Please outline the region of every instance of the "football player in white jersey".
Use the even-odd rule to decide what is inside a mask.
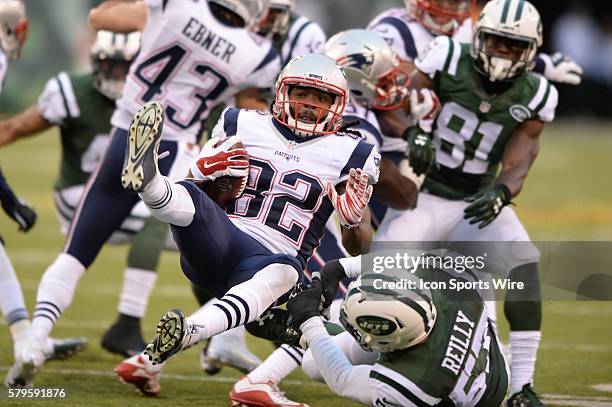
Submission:
[[[268,15],[258,24],[258,34],[271,40],[280,58],[282,66],[295,57],[311,53],[321,53],[327,37],[320,25],[304,16],[301,16],[294,12],[295,0],[270,0]],[[246,372],[250,371],[260,364],[261,360],[247,349],[244,332],[244,327],[238,327],[211,338],[202,350],[200,356],[200,365],[207,374],[218,374],[225,364]],[[218,119],[227,105],[221,103],[212,110],[211,119],[207,126],[208,135],[213,131],[214,119]],[[198,300],[202,305],[211,300],[210,294],[194,286],[194,292]],[[273,89],[270,89],[270,97],[274,95]],[[232,106],[234,101],[228,101]],[[326,238],[322,243],[324,246]]]
[[[400,70],[399,58],[382,37],[373,32],[360,29],[355,29],[338,33],[328,40],[325,46],[325,54],[335,59],[347,75],[351,97],[343,116],[345,123],[355,123],[354,129],[358,129],[368,143],[381,147],[382,137],[374,109],[392,110],[401,107],[406,98],[406,77]],[[304,406],[286,398],[278,387],[279,382],[295,369],[300,366],[304,352],[300,348],[283,344],[258,367],[235,384],[230,394],[232,402],[250,405],[275,406]],[[401,173],[392,161],[382,158],[379,181],[374,187],[373,195],[386,204],[397,209],[407,209],[413,206],[422,177],[415,177],[405,159],[400,165]],[[311,273],[319,270],[326,262],[347,256],[341,242],[342,238],[333,223],[326,226],[326,235],[308,265],[308,271]],[[353,254],[362,253],[369,240],[362,242],[352,242],[345,239],[344,243]],[[337,321],[340,296],[337,303],[332,304],[331,319]],[[263,320],[275,314],[264,315]],[[419,110],[419,106],[410,106],[415,110]],[[251,330],[251,324],[246,328]]]
[[[121,224],[139,200],[137,196],[126,193],[116,175],[121,173],[131,118],[142,104],[152,99],[158,99],[164,106],[167,118],[164,138],[160,143],[167,155],[159,167],[162,174],[187,172],[190,159],[180,158],[185,155],[193,157],[197,149],[196,144],[210,107],[232,94],[270,86],[278,70],[278,59],[271,43],[249,31],[261,18],[267,7],[267,1],[225,0],[194,1],[188,0],[148,0],[136,2],[117,2],[105,3],[89,16],[94,28],[120,32],[142,31],[140,53],[131,66],[122,96],[112,117],[111,139],[104,158],[93,175],[73,220],[64,249],[42,277],[37,294],[37,302],[29,340],[17,361],[21,365],[20,372],[21,380],[30,383],[43,361],[42,346],[61,314],[70,304],[78,281],[94,260],[105,242]],[[129,178],[138,174],[124,174]]]
[[[345,74],[332,58],[317,54],[309,54],[290,61],[277,80],[275,101],[272,114],[253,110],[226,109],[214,130],[213,137],[203,148],[200,157],[191,167],[192,180],[172,184],[155,169],[162,119],[158,104],[147,104],[134,119],[131,132],[139,130],[130,146],[145,142],[145,158],[134,162],[127,155],[124,174],[134,172],[142,175],[139,180],[123,176],[124,185],[136,191],[155,217],[170,224],[181,255],[181,265],[186,276],[195,284],[205,288],[220,300],[187,318],[178,310],[169,310],[159,321],[157,334],[143,353],[121,363],[116,370],[122,381],[136,385],[144,394],[155,395],[159,393],[159,364],[193,344],[231,328],[254,321],[270,306],[281,299],[302,277],[302,270],[322,237],[326,223],[335,210],[346,233],[370,233],[370,225],[360,222],[367,213],[367,203],[378,178],[380,156],[376,147],[363,141],[359,136],[342,132],[342,115],[349,95]],[[229,203],[225,211],[197,186],[221,176],[245,177],[241,197]]]
[[[4,243],[0,236],[0,310],[8,326],[12,336],[15,359],[16,360],[28,338],[30,323],[20,284],[11,262],[4,248]],[[6,72],[8,60],[14,60],[19,59],[22,47],[27,39],[28,27],[28,22],[24,3],[20,0],[0,0],[0,92]],[[26,202],[15,195],[0,171],[0,199],[3,209],[19,226],[19,231],[26,232],[34,225],[36,218],[36,213]],[[70,338],[62,340],[47,338],[43,345],[43,359],[64,358],[84,348],[86,344],[85,338]],[[19,387],[27,385],[18,378],[18,366],[13,366],[8,372],[3,383],[8,387]]]

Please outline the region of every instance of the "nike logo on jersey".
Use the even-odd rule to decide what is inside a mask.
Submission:
[[[219,35],[211,31],[198,20],[192,17],[182,30],[182,34],[195,43],[203,48],[214,56],[230,64],[230,60],[236,50],[236,46],[235,45]]]

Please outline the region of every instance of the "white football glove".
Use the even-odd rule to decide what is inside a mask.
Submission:
[[[192,164],[191,169],[192,174],[196,180],[201,180],[212,181],[222,176],[243,177],[248,176],[249,167],[248,154],[245,148],[234,147],[242,141],[236,136],[232,136],[225,139],[213,138],[204,145],[196,162]]]
[[[414,123],[418,123],[421,128],[427,132],[431,132],[434,121],[441,107],[440,102],[434,91],[425,88],[418,91],[413,88],[410,92],[410,111],[411,117]]]
[[[538,55],[545,63],[544,76],[549,80],[560,83],[564,83],[574,85],[578,85],[581,83],[583,71],[581,67],[571,58],[560,53],[556,53],[552,55],[542,53]]]
[[[337,213],[341,224],[347,228],[355,228],[359,225],[367,207],[373,189],[372,185],[368,185],[369,176],[361,171],[361,169],[349,169],[349,178],[347,181],[345,193],[341,195],[338,194],[334,186],[329,181],[326,185],[326,191],[333,206]]]

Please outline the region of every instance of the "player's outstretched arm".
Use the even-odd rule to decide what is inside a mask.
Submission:
[[[316,273],[313,273],[313,280],[311,285],[296,290],[292,293],[286,307],[294,318],[295,323],[299,326],[307,342],[314,359],[320,369],[321,375],[332,391],[341,396],[368,405],[372,405],[372,391],[369,385],[370,365],[361,365],[353,366],[346,356],[331,338],[324,326],[319,313],[321,302],[321,282]]]
[[[131,2],[116,0],[110,0],[102,3],[90,11],[88,21],[93,30],[106,30],[118,33],[127,33],[135,31],[142,31],[146,25],[147,17],[147,8],[145,2],[141,0],[139,1]]]
[[[510,137],[505,149],[502,160],[502,168],[495,184],[503,184],[507,186],[513,198],[520,193],[529,171],[539,152],[539,138],[544,126],[544,122],[537,120],[528,120],[515,129]]]
[[[14,141],[19,138],[35,135],[52,126],[42,115],[37,105],[35,105],[28,108],[22,112],[12,117],[0,121],[0,146],[6,145]]]
[[[2,208],[8,216],[12,218],[19,226],[19,231],[26,232],[30,230],[35,224],[37,216],[33,208],[26,202],[16,196],[6,181],[0,168],[0,203]]]

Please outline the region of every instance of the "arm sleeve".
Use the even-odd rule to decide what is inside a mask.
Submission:
[[[415,60],[417,58],[418,54],[414,39],[410,30],[405,24],[405,23],[393,17],[386,17],[371,25],[368,29],[375,32],[386,40],[390,46],[402,60],[411,61]]]
[[[427,75],[433,80],[437,72],[442,72],[449,63],[451,59],[459,58],[460,54],[460,45],[457,41],[447,37],[440,36],[435,38],[429,45],[427,50],[423,54],[423,56],[415,61],[415,65],[418,70]]]
[[[341,350],[333,341],[327,332],[320,317],[312,317],[301,325],[302,334],[306,337],[310,349],[324,379],[328,386],[337,394],[343,397],[348,398],[366,405],[372,405],[373,401],[373,397],[369,384],[369,378],[371,366],[367,365],[363,365],[353,366]]]
[[[66,119],[77,117],[81,114],[71,81],[67,73],[63,72],[48,80],[42,93],[38,99],[38,107],[43,117],[49,122],[58,125],[62,125]]]
[[[540,120],[544,122],[552,122],[555,117],[555,113],[558,102],[558,92],[555,86],[549,83],[550,88],[547,96],[546,101],[541,109],[537,113]]]
[[[324,45],[327,40],[326,35],[323,30],[318,24],[311,22],[299,33],[299,37],[294,41],[296,41],[295,45],[291,51],[291,55],[289,55],[289,59],[292,59],[298,56],[311,53],[323,53]]]

